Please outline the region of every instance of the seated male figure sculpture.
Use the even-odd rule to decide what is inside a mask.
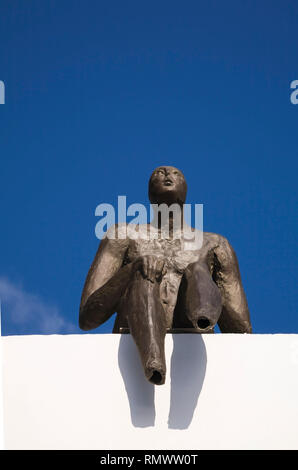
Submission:
[[[166,368],[164,343],[167,330],[192,328],[194,333],[212,333],[217,322],[222,333],[251,333],[251,323],[246,299],[242,284],[236,254],[225,237],[212,233],[203,233],[202,242],[197,246],[189,246],[190,241],[185,239],[182,229],[185,223],[183,215],[183,207],[186,197],[187,187],[184,175],[176,167],[162,166],[154,169],[149,182],[149,200],[156,209],[162,204],[169,206],[177,203],[181,209],[182,222],[177,235],[173,221],[173,214],[169,211],[167,222],[169,229],[166,236],[157,209],[152,223],[138,226],[137,231],[148,234],[148,230],[155,230],[155,237],[135,236],[136,232],[125,224],[113,226],[115,238],[103,237],[86,279],[80,304],[79,324],[81,329],[88,330],[98,327],[117,312],[113,333],[118,333],[128,328],[138,348],[146,377],[151,382],[157,385],[165,383]]]

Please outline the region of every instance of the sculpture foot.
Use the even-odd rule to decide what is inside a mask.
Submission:
[[[165,369],[162,365],[157,362],[154,361],[146,365],[145,369],[145,373],[147,380],[155,385],[161,385],[165,383],[166,370]]]

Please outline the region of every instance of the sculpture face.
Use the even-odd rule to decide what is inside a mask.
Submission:
[[[171,166],[162,166],[155,169],[152,174],[149,181],[149,199],[152,204],[171,204],[175,203],[184,204],[186,197],[187,187],[186,182],[184,176],[182,172],[176,168]]]

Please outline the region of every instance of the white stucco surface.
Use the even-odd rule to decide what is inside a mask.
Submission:
[[[109,335],[84,334],[63,336],[14,336],[2,338],[5,449],[161,449],[298,449],[298,335],[166,335],[167,371],[166,385],[154,387],[145,380],[135,346],[130,335]]]

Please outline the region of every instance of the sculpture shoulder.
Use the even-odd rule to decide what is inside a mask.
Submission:
[[[230,244],[227,238],[219,234],[214,233],[210,232],[204,232],[203,235],[204,240],[204,244],[213,245],[211,246],[217,247],[217,246],[225,248],[224,247],[230,246]]]
[[[105,235],[101,241],[100,245],[107,246],[111,249],[120,250],[126,249],[128,247],[129,241],[127,223],[118,223],[110,226]]]
[[[207,232],[204,232],[204,245],[207,245],[223,262],[227,262],[232,259],[234,259],[236,255],[232,246],[227,238],[219,234]]]

